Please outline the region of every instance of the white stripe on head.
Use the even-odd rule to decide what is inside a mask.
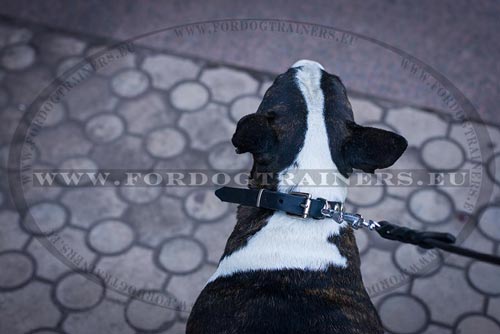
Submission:
[[[315,198],[319,197],[327,199],[331,201],[345,201],[347,194],[347,184],[348,180],[339,173],[336,165],[333,161],[329,149],[329,141],[324,116],[324,96],[321,87],[321,80],[323,67],[317,62],[306,60],[300,60],[292,66],[294,67],[298,66],[296,77],[296,81],[306,102],[308,114],[307,115],[307,130],[305,136],[304,143],[296,159],[294,164],[280,173],[280,180],[282,180],[278,186],[278,190],[282,192],[296,191],[310,193]],[[327,187],[325,186],[304,186],[299,184],[295,186],[283,181],[288,172],[298,175],[294,170],[300,170],[304,172],[310,171],[314,174],[314,170],[327,171],[337,177],[340,181],[338,186]]]
[[[274,270],[295,269],[317,271],[326,269],[331,265],[344,268],[348,265],[346,258],[341,255],[336,245],[328,242],[328,238],[339,233],[344,224],[340,225],[327,219],[323,220],[302,219],[290,216],[282,212],[275,212],[264,227],[249,239],[246,245],[223,259],[215,272],[208,282],[212,282],[219,277],[230,276],[235,273],[259,270]],[[318,63],[306,60],[302,60],[295,63],[292,67],[298,67],[295,80],[307,104],[307,128],[303,146],[293,164],[280,174],[280,182],[277,189],[282,192],[297,191],[311,193],[314,198],[321,197],[334,201],[344,201],[347,194],[347,188],[339,186],[335,187],[322,186],[318,187],[297,186],[292,188],[282,183],[282,177],[286,172],[294,169],[309,170],[319,169],[337,172],[337,167],[331,157],[326,127],[324,117],[324,96],[321,87],[321,80],[323,67]]]
[[[296,62],[292,65],[292,68],[294,68],[302,66],[315,66],[321,69],[322,70],[324,70],[324,68],[320,63],[313,61],[305,59],[303,59]]]

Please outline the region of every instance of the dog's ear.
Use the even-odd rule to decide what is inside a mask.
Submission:
[[[236,153],[244,153],[249,152],[253,154],[257,154],[270,153],[275,146],[277,142],[276,134],[270,123],[272,120],[272,116],[267,114],[258,114],[256,113],[245,116],[238,122],[236,130],[232,138],[232,142],[236,149]]]
[[[391,166],[404,152],[408,144],[405,138],[395,133],[380,129],[369,127],[365,127],[358,125],[350,121],[347,125],[349,133],[347,140],[343,144],[342,151],[343,157],[350,167],[363,170],[365,172],[372,173],[377,169],[385,168]]]

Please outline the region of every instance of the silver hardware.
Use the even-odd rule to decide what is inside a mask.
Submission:
[[[343,218],[343,220],[347,222],[353,229],[358,229],[362,227],[365,227],[369,229],[369,230],[373,230],[380,227],[380,225],[376,222],[372,220],[366,220],[359,214],[348,213],[344,213]]]
[[[343,203],[336,202],[334,207],[333,210],[343,213],[344,211],[344,207]]]
[[[374,230],[380,228],[381,226],[378,222],[371,220],[365,221],[366,223],[366,227],[370,230]]]
[[[322,215],[325,216],[322,218],[333,218],[333,209],[330,204],[326,199],[322,198],[318,198],[319,200],[323,200],[324,201],[324,205],[322,209],[321,210]]]
[[[343,219],[343,212],[344,210],[343,203],[335,203],[334,207],[332,207],[329,201],[323,198],[317,198],[324,201],[324,205],[321,211],[323,218],[333,218],[336,222],[341,223]]]
[[[256,204],[256,207],[260,207],[260,205],[262,194],[264,190],[264,188],[261,188],[258,193]]]
[[[295,195],[300,196],[305,198],[305,203],[301,204],[300,206],[304,209],[302,215],[300,215],[298,216],[304,219],[306,219],[308,216],[310,210],[311,204],[312,195],[308,193],[300,192],[290,192],[291,195]]]
[[[335,203],[333,209],[331,205],[326,199],[322,198],[317,198],[324,201],[324,205],[321,211],[322,215],[326,218],[331,218],[335,220],[338,224],[345,222],[349,225],[354,229],[358,229],[364,227],[373,230],[380,227],[380,224],[372,220],[367,220],[363,218],[360,214],[348,213],[344,212],[344,208],[343,203]]]
[[[324,203],[323,207],[321,211],[323,218],[331,218],[340,224],[345,222],[349,225],[354,229],[365,228],[372,230],[379,228],[381,226],[376,221],[365,219],[359,214],[349,213],[344,212],[344,207],[343,203],[337,203],[332,207],[331,203],[327,200],[323,198],[318,198],[318,200],[322,200]],[[301,204],[304,209],[303,214],[298,217],[307,218],[310,210],[312,195],[308,193],[298,192],[290,192],[290,194],[300,196],[306,199],[305,203]]]

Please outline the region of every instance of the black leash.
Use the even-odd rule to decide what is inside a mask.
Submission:
[[[375,231],[383,238],[415,245],[427,249],[437,248],[452,253],[500,266],[500,257],[474,251],[454,245],[456,238],[448,233],[420,231],[392,224],[386,221],[377,222],[365,219],[361,215],[344,212],[342,203],[329,201],[321,198],[312,199],[310,194],[297,192],[288,194],[262,189],[247,189],[223,187],[214,192],[221,201],[242,204],[240,205],[256,207],[277,211],[283,211],[288,214],[302,218],[324,219],[331,218],[338,223],[345,222],[355,229],[364,227]]]
[[[452,253],[475,259],[479,261],[486,262],[491,264],[500,265],[500,258],[492,255],[478,252],[454,245],[456,238],[452,235],[448,233],[432,232],[427,232],[419,231],[395,225],[385,221],[377,222],[381,226],[375,229],[381,237],[388,239],[416,245],[423,248],[429,249],[436,248]]]

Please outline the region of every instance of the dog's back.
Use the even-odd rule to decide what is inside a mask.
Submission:
[[[325,270],[283,269],[239,272],[229,276],[219,277],[208,283],[200,295],[192,309],[187,328],[188,334],[201,333],[207,334],[216,333],[253,334],[262,333],[382,333],[379,318],[363,286],[359,269],[359,258],[352,230],[346,227],[337,238],[331,238],[330,242],[337,244],[347,261],[347,268],[331,266]],[[233,234],[228,243],[240,236]],[[249,224],[240,220],[237,224]],[[251,210],[245,208],[239,210]]]

